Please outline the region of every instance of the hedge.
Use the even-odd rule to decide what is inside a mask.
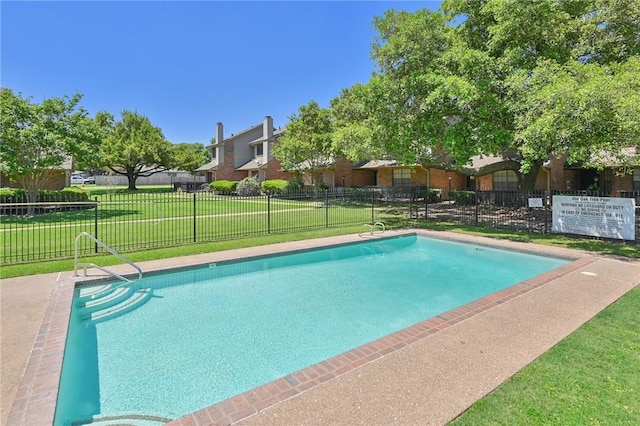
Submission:
[[[88,193],[81,188],[72,187],[68,187],[61,190],[39,190],[37,201],[40,202],[83,202],[89,200]],[[27,191],[20,188],[0,188],[0,203],[22,203],[27,202]]]
[[[221,180],[217,180],[210,183],[210,189],[220,194],[230,194],[234,192],[239,182],[237,181]]]

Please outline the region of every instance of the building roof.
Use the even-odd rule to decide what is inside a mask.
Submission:
[[[223,145],[227,142],[232,140],[244,134],[257,128],[262,127],[262,123],[255,125],[245,129],[237,133],[231,135],[230,137],[224,138],[222,142],[218,141],[208,146],[207,148]]]
[[[264,135],[250,142],[249,143],[250,146],[252,146],[268,141],[269,139],[265,137],[264,138]],[[282,128],[278,128],[280,129],[275,129],[274,128],[271,140],[272,139],[277,137],[284,133],[284,129]]]
[[[401,165],[395,160],[371,160],[362,164],[354,165],[354,169],[375,169],[389,167],[396,167]]]
[[[213,160],[196,169],[196,171],[213,171],[217,170],[218,162],[217,160]]]
[[[234,170],[243,171],[254,170],[258,169],[262,169],[266,168],[267,163],[262,163],[256,160],[257,159],[253,159],[239,167]]]

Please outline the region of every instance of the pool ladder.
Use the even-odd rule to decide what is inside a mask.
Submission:
[[[361,229],[359,236],[362,236],[363,232],[368,228],[369,234],[370,235],[374,235],[375,230],[376,231],[380,231],[380,233],[384,233],[386,229],[384,223],[380,222],[376,222],[373,224],[366,223],[362,225],[362,228],[366,228],[366,229]]]
[[[142,279],[142,271],[140,267],[110,247],[106,244],[89,233],[84,231],[79,233],[75,239],[74,271],[73,277],[81,277],[78,273],[78,267],[83,267],[85,278],[87,275],[87,268],[92,267],[100,270],[126,282],[131,282],[131,280],[104,267],[102,267],[93,263],[82,263],[78,262],[78,242],[81,237],[87,237],[106,250],[134,268],[138,273],[138,280]]]

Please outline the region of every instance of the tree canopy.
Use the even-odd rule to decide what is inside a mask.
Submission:
[[[379,68],[368,83],[347,88],[331,103],[336,125],[334,143],[353,160],[368,154],[393,157],[406,164],[445,164],[460,169],[475,155],[499,154],[515,151],[521,162],[519,173],[521,187],[531,189],[538,169],[546,159],[568,155],[570,161],[596,167],[610,166],[613,156],[618,164],[639,160],[624,155],[628,147],[637,147],[640,134],[637,115],[640,6],[636,0],[605,1],[601,0],[524,2],[517,0],[445,0],[438,11],[422,10],[412,13],[391,10],[373,21],[378,33],[372,47],[372,57]]]
[[[321,169],[325,168],[335,160],[334,151],[332,145],[332,137],[333,125],[330,110],[321,108],[316,101],[311,101],[307,104],[300,107],[298,113],[289,117],[289,121],[285,131],[274,148],[274,155],[279,161],[285,170],[301,173],[309,169],[315,184],[320,183]]]
[[[200,143],[181,143],[174,145],[174,155],[175,165],[178,169],[194,173],[201,165],[210,161],[210,152]]]
[[[82,95],[76,94],[70,97],[54,97],[45,99],[40,103],[34,103],[31,98],[25,98],[9,89],[0,89],[0,171],[8,177],[19,182],[27,192],[29,201],[36,201],[38,190],[43,188],[57,170],[60,170],[64,163],[97,162],[102,127],[99,120],[90,118],[85,109],[80,106]]]
[[[121,119],[112,126],[102,145],[101,156],[102,165],[116,174],[126,176],[128,180],[128,190],[136,190],[136,181],[139,177],[148,176],[171,169],[175,166],[174,151],[173,145],[165,139],[161,129],[153,125],[147,117],[136,112],[126,110],[121,113]]]

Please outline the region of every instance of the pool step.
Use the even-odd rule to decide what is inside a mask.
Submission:
[[[139,283],[113,283],[93,287],[81,288],[77,297],[76,306],[83,321],[99,322],[120,316],[135,309],[148,301],[152,294],[152,289],[148,288],[141,288]]]
[[[172,419],[149,415],[133,414],[129,415],[123,414],[125,415],[111,416],[102,418],[96,417],[88,419],[72,422],[72,425],[83,425],[87,426],[91,425],[106,426],[120,426],[124,425],[139,426],[162,426],[171,421]]]
[[[130,286],[118,287],[102,294],[100,296],[84,302],[84,312],[93,312],[108,308],[121,302],[129,298],[136,290]]]
[[[82,320],[87,320],[95,323],[119,317],[141,306],[151,298],[152,294],[152,290],[149,288],[144,288],[140,289],[134,289],[127,293],[127,297],[123,299],[120,297],[112,298],[118,302],[113,302],[100,304],[101,309],[95,310],[89,309],[83,313]]]
[[[77,300],[77,305],[83,306],[86,301],[98,298],[104,295],[109,293],[117,288],[113,283],[109,283],[111,284],[106,284],[97,286],[85,287],[80,288],[79,293]]]

